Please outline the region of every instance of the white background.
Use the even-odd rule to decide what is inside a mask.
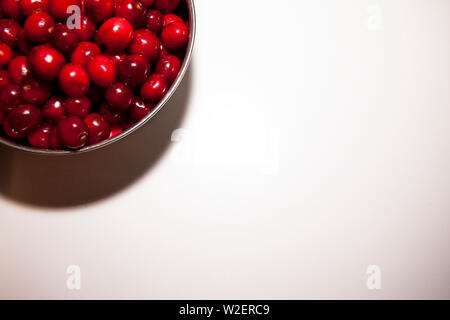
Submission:
[[[85,298],[209,299],[396,298],[450,298],[450,187],[450,2],[446,0],[307,0],[232,0],[228,1],[196,0],[198,21],[197,42],[190,71],[174,98],[149,125],[130,137],[100,152],[68,158],[50,158],[27,155],[0,146],[0,298],[43,298],[72,299]],[[366,269],[370,264],[381,267],[382,290],[368,290]],[[66,268],[73,264],[81,267],[81,290],[68,291]]]

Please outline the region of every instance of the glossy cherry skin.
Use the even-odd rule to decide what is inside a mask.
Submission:
[[[126,19],[131,23],[134,28],[140,28],[144,26],[146,22],[146,11],[144,7],[140,1],[134,0],[115,0],[115,6],[114,15],[117,17],[122,17]]]
[[[131,55],[126,57],[122,62],[117,65],[117,69],[118,79],[122,82],[133,87],[139,86],[143,84],[147,80],[150,75],[151,71],[151,67],[149,62],[147,58],[141,55]]]
[[[49,41],[55,26],[55,22],[51,16],[47,13],[43,12],[36,12],[29,16],[26,20],[24,26],[25,35],[27,39],[34,43],[45,43]]]
[[[25,34],[25,32],[22,28],[17,35],[16,46],[23,54],[28,55],[31,50],[33,49],[34,45],[31,41],[29,41]]]
[[[175,22],[180,22],[184,23],[184,21],[178,16],[174,14],[170,13],[164,16],[163,27],[167,26],[172,23]]]
[[[124,60],[127,56],[126,53],[123,52],[117,53],[106,51],[104,54],[113,61],[113,62],[116,66],[117,69],[118,64]]]
[[[90,99],[86,96],[84,96],[77,98],[67,97],[64,104],[65,108],[67,114],[76,116],[82,119],[86,118],[89,114],[91,111],[91,103]]]
[[[113,109],[105,103],[102,103],[100,109],[100,113],[105,120],[112,125],[119,125],[124,122],[127,118],[127,113],[128,112],[119,110]]]
[[[153,110],[154,106],[145,102],[139,97],[135,97],[131,107],[130,106],[129,113],[130,119],[136,122],[140,121],[144,118]]]
[[[42,149],[49,149],[51,146],[51,137],[54,130],[53,126],[47,123],[44,123],[37,129],[33,131],[28,134],[28,140],[30,144],[34,147]]]
[[[46,121],[54,125],[57,125],[61,120],[65,118],[66,114],[64,107],[64,98],[59,96],[55,96],[55,97],[50,98],[45,104],[42,109],[42,115],[45,120]]]
[[[76,49],[73,52],[71,56],[71,60],[72,62],[81,66],[87,69],[88,66],[91,60],[96,56],[101,54],[101,50],[95,43],[91,42],[86,42],[82,41],[84,42],[80,42]]]
[[[156,10],[148,10],[146,16],[146,27],[151,31],[158,35],[159,35],[162,29],[164,21],[164,17],[162,13],[160,11]]]
[[[111,125],[111,133],[109,137],[109,139],[111,139],[117,136],[123,132],[122,126],[118,124],[115,124]]]
[[[114,62],[108,57],[104,55],[98,55],[92,59],[87,68],[89,76],[94,83],[99,86],[105,88],[111,85],[116,79],[116,70]]]
[[[87,143],[89,145],[93,145],[101,142],[109,138],[111,133],[111,129],[110,125],[101,115],[96,113],[91,113],[93,114],[88,115],[84,120],[86,126],[88,130],[89,137]]]
[[[172,84],[175,80],[178,75],[181,68],[181,63],[179,59],[175,56],[173,55],[167,55],[166,57],[162,58],[157,62],[155,72],[164,75],[169,84]]]
[[[84,6],[86,14],[93,22],[97,23],[101,23],[113,15],[114,11],[114,0],[84,0]]]
[[[3,129],[6,135],[11,138],[14,139],[21,139],[26,137],[26,134],[24,133],[19,132],[13,128],[12,127],[10,123],[8,118],[6,117],[3,121],[2,126],[3,124]]]
[[[167,48],[171,50],[177,50],[185,47],[188,41],[189,37],[189,33],[186,24],[183,22],[174,22],[164,27],[161,33],[161,39]]]
[[[18,106],[11,111],[8,116],[7,119],[11,126],[14,130],[20,133],[24,133],[26,134],[35,130],[41,125],[42,121],[41,111],[37,106],[27,104],[23,104]]]
[[[59,122],[57,126],[58,135],[61,142],[64,146],[70,149],[77,149],[81,148],[86,145],[88,138],[88,130],[84,122],[79,117],[73,116],[68,116]]]
[[[79,65],[73,63],[69,63],[64,66],[61,70],[59,77],[59,82],[61,87],[65,94],[71,97],[80,97],[85,95],[88,93],[90,86],[90,80],[88,75],[86,71]]]
[[[139,54],[144,56],[148,58],[151,63],[157,60],[160,54],[160,41],[158,37],[154,33],[147,29],[140,29],[135,31],[133,40],[129,48],[129,52],[132,54]]]
[[[13,55],[13,50],[7,45],[3,43],[0,43],[0,68],[7,66],[11,59]]]
[[[80,41],[79,37],[79,33],[74,29],[69,29],[66,24],[59,24],[55,26],[55,27],[52,33],[50,42],[53,47],[58,50],[62,53],[66,55],[71,54],[77,47]]]
[[[20,92],[20,88],[19,85],[13,84],[8,84],[6,85],[0,89],[0,104],[1,110],[4,110],[7,114],[11,111],[16,107],[21,104],[22,104],[22,100]]]
[[[25,56],[19,56],[10,61],[10,62],[8,66],[8,72],[9,78],[11,82],[16,84],[20,84],[22,80],[25,76],[29,75],[31,71],[27,63],[27,57]]]
[[[154,3],[153,7],[158,10],[164,13],[165,14],[169,13],[175,10],[178,6],[180,2],[180,0],[155,0]]]
[[[168,85],[167,81],[163,75],[158,74],[154,74],[149,77],[147,82],[141,87],[141,97],[147,102],[152,103],[156,103],[164,97],[168,90]]]
[[[106,89],[105,97],[108,104],[111,108],[122,111],[130,108],[134,98],[134,94],[130,87],[122,83],[115,83]]]
[[[21,10],[20,9],[20,0],[2,0],[1,2],[1,6],[4,14],[9,17],[19,21],[23,19],[23,15]]]
[[[34,75],[43,80],[53,80],[57,79],[60,71],[65,62],[64,56],[57,50],[46,45],[41,45],[32,49],[27,58],[27,63]]]
[[[58,21],[65,22],[68,17],[72,15],[72,13],[71,12],[67,13],[67,10],[69,6],[75,5],[81,8],[81,0],[48,0],[48,11],[52,17]]]
[[[89,41],[93,39],[96,32],[96,27],[95,23],[91,20],[84,14],[82,14],[80,18],[81,22],[81,28],[75,30],[79,33],[80,41]]]
[[[15,21],[11,19],[4,19],[0,20],[0,40],[12,48],[16,48],[16,43],[18,39],[19,34],[22,29],[20,25]]]
[[[51,148],[55,150],[59,150],[63,148],[63,146],[61,140],[60,140],[57,128],[54,128],[54,130],[52,132],[50,140],[51,146]]]
[[[50,98],[53,85],[49,81],[39,80],[29,75],[24,77],[20,84],[21,94],[22,99],[24,103],[36,105],[38,106],[41,105]]]
[[[48,10],[48,0],[20,0],[20,8],[22,12],[25,16],[29,16],[33,14],[35,12],[47,12]]]
[[[118,17],[108,19],[105,23],[104,22],[101,26],[98,31],[98,37],[99,41],[109,49],[115,51],[121,51],[128,47],[131,42],[133,38],[133,28],[131,24],[124,18]]]
[[[5,70],[0,70],[0,89],[9,84],[10,83],[10,79],[7,71]]]

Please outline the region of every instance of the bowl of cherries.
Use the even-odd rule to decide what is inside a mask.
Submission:
[[[25,151],[42,154],[73,154],[98,149],[125,137],[149,121],[168,101],[179,85],[188,67],[192,53],[195,33],[195,14],[193,0],[0,0],[0,143]]]

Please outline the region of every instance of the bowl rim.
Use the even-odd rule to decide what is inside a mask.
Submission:
[[[165,96],[150,113],[143,119],[130,128],[122,132],[118,135],[112,138],[95,145],[84,147],[78,150],[61,150],[41,149],[22,145],[6,138],[0,137],[0,144],[22,151],[40,155],[75,155],[82,154],[104,148],[117,142],[132,134],[141,128],[153,119],[157,114],[166,104],[174,94],[181,83],[189,67],[192,57],[196,35],[196,14],[194,0],[186,0],[189,12],[189,20],[190,34],[185,57],[178,75],[176,79],[171,86],[168,92]]]

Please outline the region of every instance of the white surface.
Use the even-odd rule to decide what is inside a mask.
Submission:
[[[198,34],[193,64],[182,87],[156,120],[135,135],[106,150],[69,159],[35,157],[0,148],[0,298],[161,298],[165,299],[216,298],[370,298],[450,298],[449,202],[450,196],[450,62],[450,2],[446,0],[398,0],[388,1],[340,0],[301,1],[235,0],[227,1],[197,0]],[[366,269],[371,264],[382,268],[382,290],[368,290]],[[68,291],[66,269],[70,265],[81,266],[81,291]]]

